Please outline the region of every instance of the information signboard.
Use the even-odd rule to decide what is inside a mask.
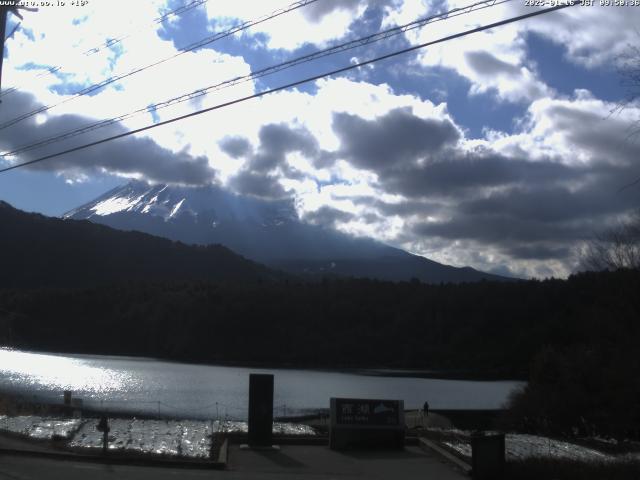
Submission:
[[[336,423],[340,425],[374,425],[381,426],[398,425],[400,422],[400,401],[394,400],[349,399],[341,398],[336,398]]]
[[[330,430],[330,448],[335,449],[373,447],[402,448],[404,444],[405,427],[404,412],[404,402],[399,400],[362,399],[345,398],[330,398],[330,413],[331,417]]]

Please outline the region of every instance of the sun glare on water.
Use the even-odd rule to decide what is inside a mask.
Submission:
[[[0,377],[9,382],[25,385],[39,386],[46,390],[65,389],[101,393],[122,390],[125,385],[131,383],[131,379],[128,374],[111,369],[99,368],[89,365],[84,359],[63,357],[54,355],[24,352],[7,349],[0,349]]]

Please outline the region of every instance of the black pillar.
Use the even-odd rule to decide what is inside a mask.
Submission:
[[[501,480],[504,478],[505,462],[505,433],[500,434],[480,435],[473,435],[471,439],[472,453],[472,478],[475,480]]]
[[[249,422],[248,441],[250,446],[271,446],[272,442],[273,408],[274,375],[270,374],[250,374],[249,403]]]

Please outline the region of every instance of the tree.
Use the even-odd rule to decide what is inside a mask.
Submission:
[[[640,46],[628,44],[625,52],[617,58],[617,65],[618,73],[621,79],[621,85],[626,91],[625,96],[610,113],[619,113],[628,108],[636,108],[640,107]],[[628,139],[633,141],[640,138],[640,117],[630,124]],[[640,183],[640,175],[629,183],[621,187],[619,191],[636,186]]]
[[[583,262],[587,269],[594,270],[614,270],[625,268],[640,269],[640,209],[637,209],[627,221],[622,222],[615,227],[609,229],[598,235],[588,243],[585,252]]]

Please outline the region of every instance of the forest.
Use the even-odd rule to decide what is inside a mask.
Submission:
[[[256,283],[192,282],[128,282],[85,288],[0,289],[0,339],[4,345],[27,349],[150,356],[193,362],[251,362],[281,365],[340,367],[378,366],[463,371],[491,377],[526,378],[533,355],[545,348],[589,345],[619,350],[640,340],[640,274],[636,269],[613,272],[581,273],[564,280],[556,280],[429,285],[416,281],[395,283],[361,279],[325,279],[317,283],[286,279],[279,282]]]
[[[317,283],[289,279],[267,282],[129,282],[83,288],[0,289],[0,344],[11,347],[47,351],[144,356],[190,362],[333,368],[387,367],[435,370],[447,377],[530,379],[527,389],[514,397],[511,421],[525,430],[583,428],[587,430],[596,425],[630,436],[629,428],[640,428],[640,361],[637,354],[640,337],[640,269],[580,273],[564,279],[429,285],[416,281],[395,283],[361,279],[325,279]],[[614,422],[609,416],[621,417]]]

